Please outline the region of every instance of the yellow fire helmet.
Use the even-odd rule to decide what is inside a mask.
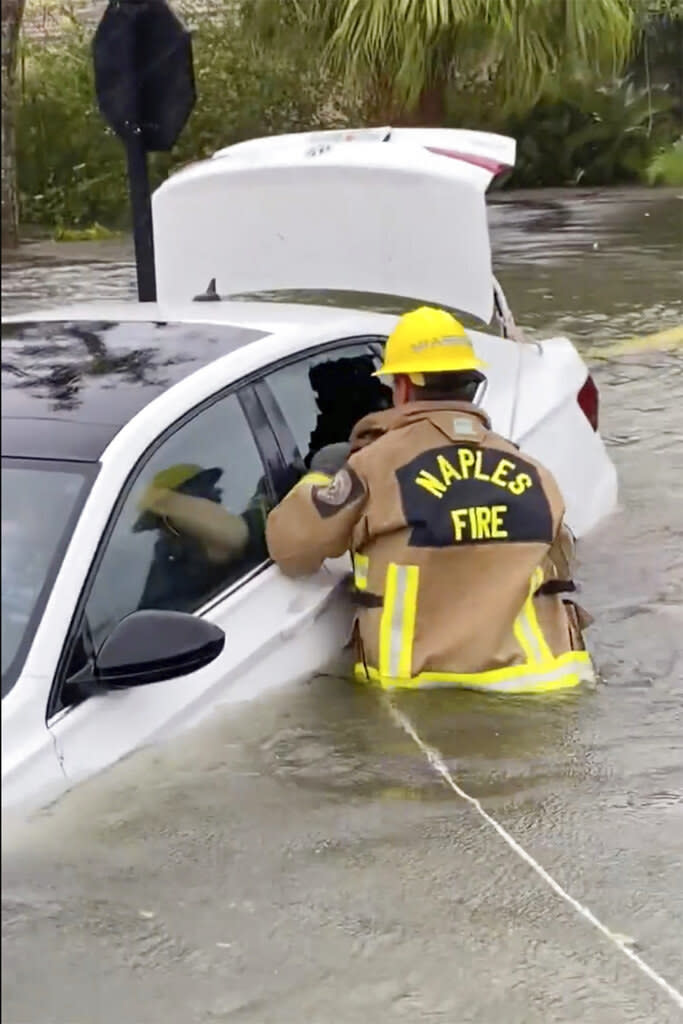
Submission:
[[[451,314],[441,309],[424,306],[402,315],[387,341],[383,363],[375,376],[406,374],[418,386],[424,385],[424,373],[469,371],[482,369],[486,364],[478,359],[463,325]]]

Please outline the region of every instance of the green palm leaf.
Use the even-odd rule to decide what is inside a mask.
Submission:
[[[426,88],[464,77],[479,76],[491,81],[501,103],[509,107],[531,105],[556,77],[578,67],[616,74],[630,54],[635,28],[635,16],[631,0],[293,0],[284,6],[280,0],[247,0],[247,17],[261,31],[280,32],[297,24],[306,34],[311,46],[317,40],[331,69],[352,84],[372,85],[387,81],[395,100],[412,107]]]

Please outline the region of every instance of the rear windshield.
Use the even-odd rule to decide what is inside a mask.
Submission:
[[[2,696],[9,692],[19,674],[42,614],[96,467],[88,465],[37,460],[20,460],[3,458],[2,464],[1,498],[2,512],[1,570],[2,582],[2,637],[1,650],[2,672]]]

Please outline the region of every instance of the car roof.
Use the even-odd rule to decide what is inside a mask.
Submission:
[[[170,309],[155,303],[101,301],[68,305],[2,317],[2,455],[13,457],[97,461],[119,430],[157,396],[218,359],[258,342],[302,328],[302,341],[313,327],[326,334],[387,333],[396,317],[335,307],[260,301],[226,301],[184,304]]]
[[[317,291],[313,293],[299,293],[299,301],[280,301],[275,298],[257,299],[224,299],[212,302],[197,301],[167,304],[126,300],[107,300],[83,302],[29,310],[2,316],[2,325],[26,321],[101,320],[140,322],[208,323],[250,327],[267,333],[298,326],[317,326],[324,328],[355,322],[362,329],[368,329],[375,320],[378,327],[387,327],[387,319],[403,308],[413,308],[416,303],[396,297],[365,296],[366,304],[355,292],[342,297],[355,305],[340,305],[340,293],[333,293],[329,302],[325,301],[325,293]]]
[[[133,319],[94,318],[92,309],[88,319],[61,319],[32,321],[26,318],[2,325],[2,456],[96,461],[119,429],[158,395],[207,364],[237,348],[267,336],[263,330],[227,324],[193,324]]]

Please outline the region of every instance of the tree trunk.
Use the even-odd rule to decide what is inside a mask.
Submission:
[[[446,82],[437,82],[432,85],[423,89],[420,95],[415,109],[411,111],[404,111],[396,121],[396,124],[406,127],[443,127],[445,116],[445,96]]]
[[[15,110],[15,76],[17,60],[19,32],[24,10],[25,0],[2,0],[1,75],[2,107],[2,147],[1,151],[2,191],[2,249],[18,245],[18,196],[16,164],[14,118]]]
[[[447,84],[445,80],[437,82],[423,89],[414,107],[409,109],[395,99],[393,83],[385,78],[375,83],[375,89],[368,98],[368,106],[371,120],[380,124],[390,124],[396,127],[443,127],[445,122],[446,108],[445,100]]]

